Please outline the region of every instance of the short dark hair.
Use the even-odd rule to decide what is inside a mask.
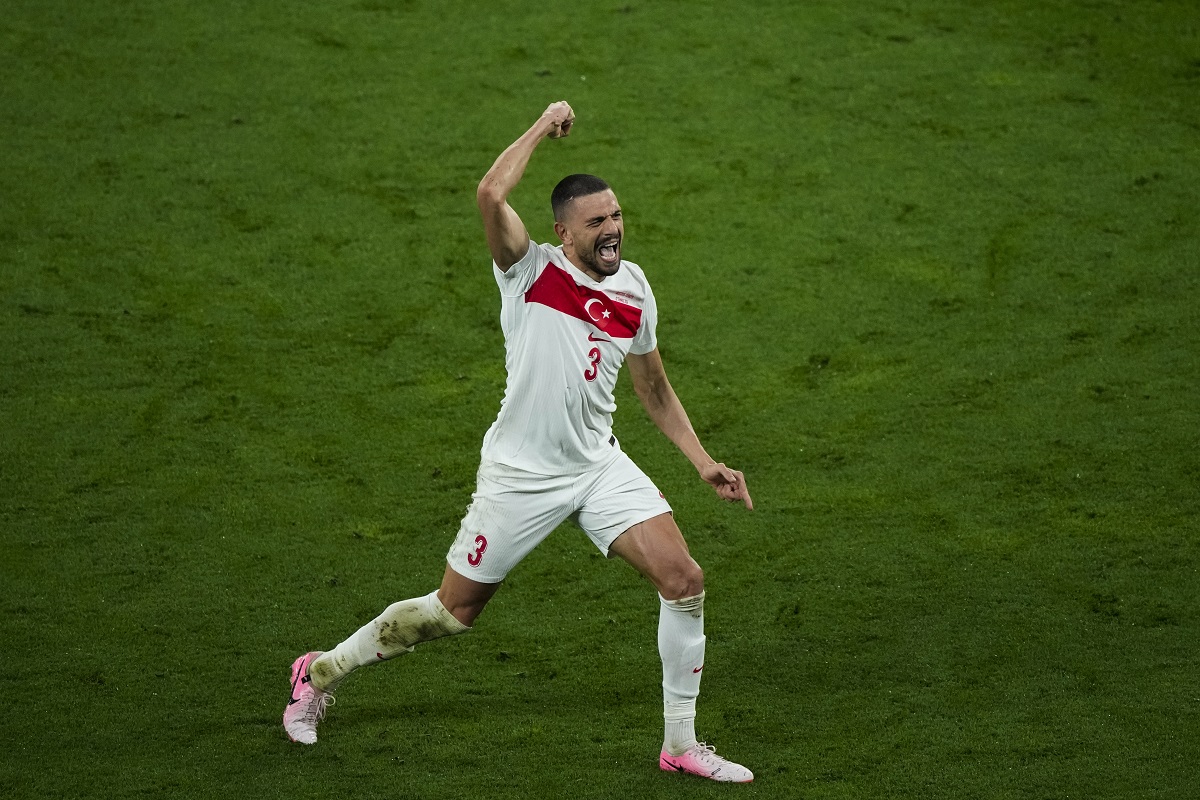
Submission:
[[[562,179],[553,190],[551,197],[551,205],[555,221],[561,221],[567,206],[575,199],[608,190],[610,186],[602,179],[590,174],[573,174]]]

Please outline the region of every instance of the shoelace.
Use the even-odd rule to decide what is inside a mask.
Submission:
[[[722,766],[728,761],[717,754],[714,747],[704,742],[698,742],[693,748],[698,759],[712,766]]]
[[[336,698],[331,694],[319,692],[314,692],[313,701],[307,704],[302,718],[303,722],[314,725],[324,717],[327,706],[336,705]]]

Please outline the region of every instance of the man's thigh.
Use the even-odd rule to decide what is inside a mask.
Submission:
[[[612,544],[611,553],[625,560],[652,583],[663,597],[670,600],[697,595],[704,591],[703,572],[690,554],[685,540],[671,515],[664,514],[635,525],[619,536]]]

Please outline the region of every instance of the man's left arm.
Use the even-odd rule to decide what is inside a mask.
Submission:
[[[701,444],[682,405],[668,380],[658,349],[642,355],[630,353],[626,359],[635,392],[653,422],[684,454],[692,463],[704,481],[710,484],[721,498],[733,502],[742,501],[747,509],[753,509],[753,504],[742,473],[712,459]]]

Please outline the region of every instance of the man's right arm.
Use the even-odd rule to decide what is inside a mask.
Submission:
[[[521,219],[508,203],[507,197],[520,180],[534,150],[543,138],[560,138],[569,134],[574,118],[571,108],[564,100],[549,106],[536,123],[502,153],[481,181],[477,191],[477,202],[482,218],[489,249],[497,268],[505,272],[524,257],[529,247],[530,237]]]

